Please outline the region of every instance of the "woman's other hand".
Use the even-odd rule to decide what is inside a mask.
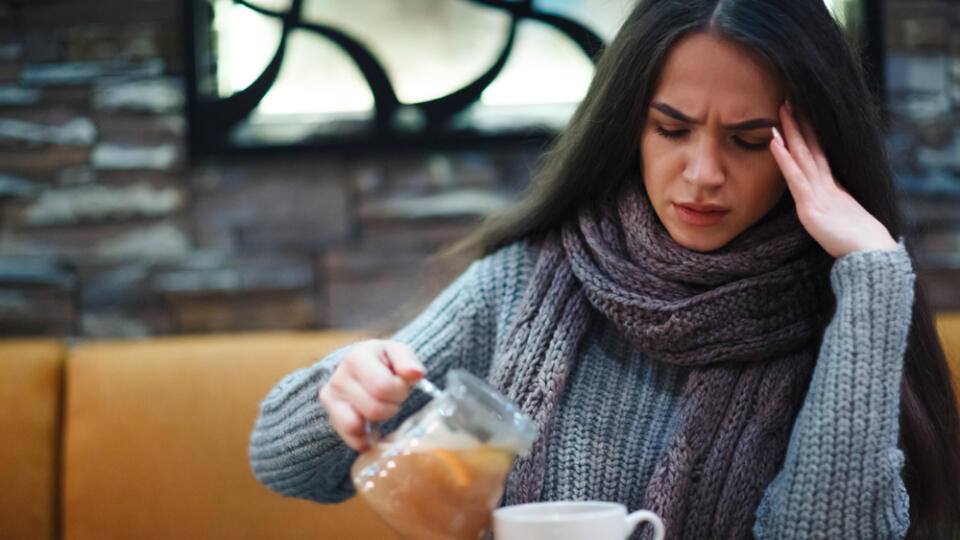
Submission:
[[[786,180],[787,185],[795,201],[800,222],[814,239],[836,259],[855,251],[893,249],[898,245],[883,224],[868,212],[835,181],[826,158],[808,122],[803,119],[795,120],[788,106],[782,105],[779,112],[783,136],[774,128],[770,148]]]
[[[319,400],[327,411],[331,425],[348,446],[358,451],[366,450],[372,443],[368,440],[366,426],[368,421],[382,421],[393,417],[399,410],[401,404],[409,394],[411,386],[424,376],[425,370],[412,349],[406,344],[383,340],[371,340],[357,344],[345,355],[325,386],[319,391]]]

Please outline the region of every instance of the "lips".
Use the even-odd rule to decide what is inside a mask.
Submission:
[[[700,226],[707,226],[717,224],[730,212],[729,208],[718,205],[711,204],[689,203],[673,203],[674,210],[678,218],[682,221],[691,225]]]

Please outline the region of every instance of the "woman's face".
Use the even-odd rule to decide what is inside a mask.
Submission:
[[[778,108],[784,97],[779,79],[755,54],[739,45],[702,33],[684,37],[670,52],[653,95],[640,141],[644,182],[648,196],[658,217],[674,240],[683,246],[696,251],[713,251],[725,245],[768,213],[783,195],[786,185],[775,160],[768,148],[772,136],[771,127],[778,124]]]

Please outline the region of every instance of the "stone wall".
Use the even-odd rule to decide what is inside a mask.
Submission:
[[[185,153],[184,85],[179,0],[33,0],[0,5],[0,333],[10,335],[138,336],[171,333],[341,327],[392,328],[420,308],[467,263],[461,260],[432,262],[430,255],[460,239],[485,213],[501,207],[526,185],[536,153],[528,149],[351,157],[336,156],[250,161],[235,159],[189,164]]]
[[[186,155],[180,0],[22,0],[0,3],[0,335],[138,336],[174,333],[339,327],[392,328],[414,313],[465,265],[465,261],[433,260],[429,256],[463,236],[484,214],[501,207],[526,186],[536,159],[536,149],[520,149],[249,160],[233,159],[189,164]],[[960,307],[958,199],[939,195],[909,197],[912,228],[924,250],[920,260],[939,307]],[[951,95],[947,111],[929,115],[900,114],[893,143],[898,166],[919,178],[958,174],[958,96]],[[892,46],[916,63],[916,49],[947,57],[949,88],[958,89],[957,7],[930,0],[925,10],[900,13]],[[950,25],[930,44],[910,24],[941,25],[945,13]],[[933,13],[931,21],[907,23],[918,14]],[[908,5],[904,0],[888,0],[893,7]]]
[[[931,302],[940,309],[960,309],[960,3],[943,0],[885,0],[885,76],[890,118],[890,128],[887,146],[892,165],[905,194],[903,200],[911,235],[915,241],[920,275],[928,290]]]

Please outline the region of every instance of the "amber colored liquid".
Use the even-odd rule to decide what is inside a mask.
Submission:
[[[502,495],[506,476],[512,464],[514,453],[503,449],[486,446],[455,450],[433,449],[407,449],[400,451],[388,451],[376,445],[357,459],[352,469],[352,478],[358,494],[393,528],[403,536],[412,540],[482,539],[491,525],[492,512]]]

